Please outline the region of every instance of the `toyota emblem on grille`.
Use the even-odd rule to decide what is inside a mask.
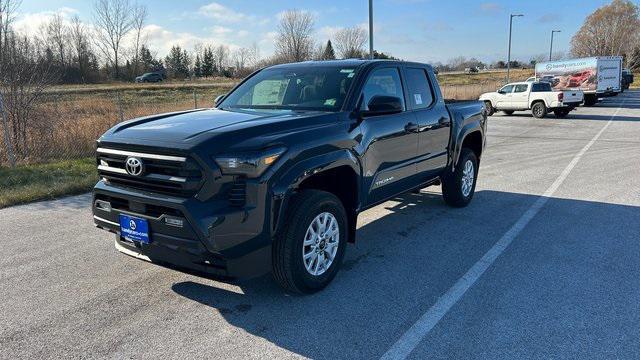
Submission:
[[[144,166],[142,160],[138,158],[134,157],[128,157],[126,160],[125,164],[125,168],[128,174],[132,175],[133,176],[138,176],[142,175],[144,168]]]

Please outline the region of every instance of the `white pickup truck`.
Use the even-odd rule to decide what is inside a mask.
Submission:
[[[510,116],[514,111],[531,110],[533,116],[537,118],[544,118],[549,111],[553,111],[556,117],[563,118],[567,116],[570,112],[582,103],[584,99],[584,93],[580,90],[553,91],[550,83],[546,82],[522,82],[518,83],[511,83],[504,86],[496,92],[485,93],[480,96],[479,100],[484,101],[486,110],[489,115],[492,115],[495,111],[500,110]]]

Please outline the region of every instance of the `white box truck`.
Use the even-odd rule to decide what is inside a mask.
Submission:
[[[594,57],[547,62],[537,63],[535,69],[535,76],[538,81],[546,81],[551,83],[555,91],[581,89],[584,93],[584,105],[589,106],[596,104],[599,97],[610,96],[614,96],[621,92],[622,66],[623,57],[619,56],[603,56],[599,57]]]

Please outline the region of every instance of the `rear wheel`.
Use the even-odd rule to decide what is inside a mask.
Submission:
[[[547,110],[546,105],[542,102],[538,102],[534,103],[531,110],[534,117],[539,119],[544,118],[547,114]]]
[[[446,175],[442,182],[442,191],[445,202],[449,205],[455,207],[464,207],[468,205],[472,199],[475,191],[478,168],[478,160],[474,152],[468,148],[463,148],[460,157],[459,161],[454,171]]]
[[[315,190],[308,190],[295,195],[289,207],[287,224],[279,231],[273,243],[272,259],[274,279],[286,290],[297,293],[312,293],[322,289],[330,283],[337,273],[345,253],[348,234],[347,227],[347,217],[345,209],[339,199],[331,193]]]
[[[503,110],[503,113],[506,115],[511,115],[515,112],[512,110]]]

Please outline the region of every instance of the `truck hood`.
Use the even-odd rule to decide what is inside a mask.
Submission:
[[[285,131],[301,127],[312,126],[318,122],[317,118],[326,113],[318,112],[304,112],[282,111],[268,113],[260,112],[231,111],[214,109],[197,110],[165,114],[135,119],[117,125],[104,134],[100,141],[133,143],[140,141],[150,143],[196,143],[215,136],[232,133],[249,128],[262,128],[261,130],[270,132]]]

